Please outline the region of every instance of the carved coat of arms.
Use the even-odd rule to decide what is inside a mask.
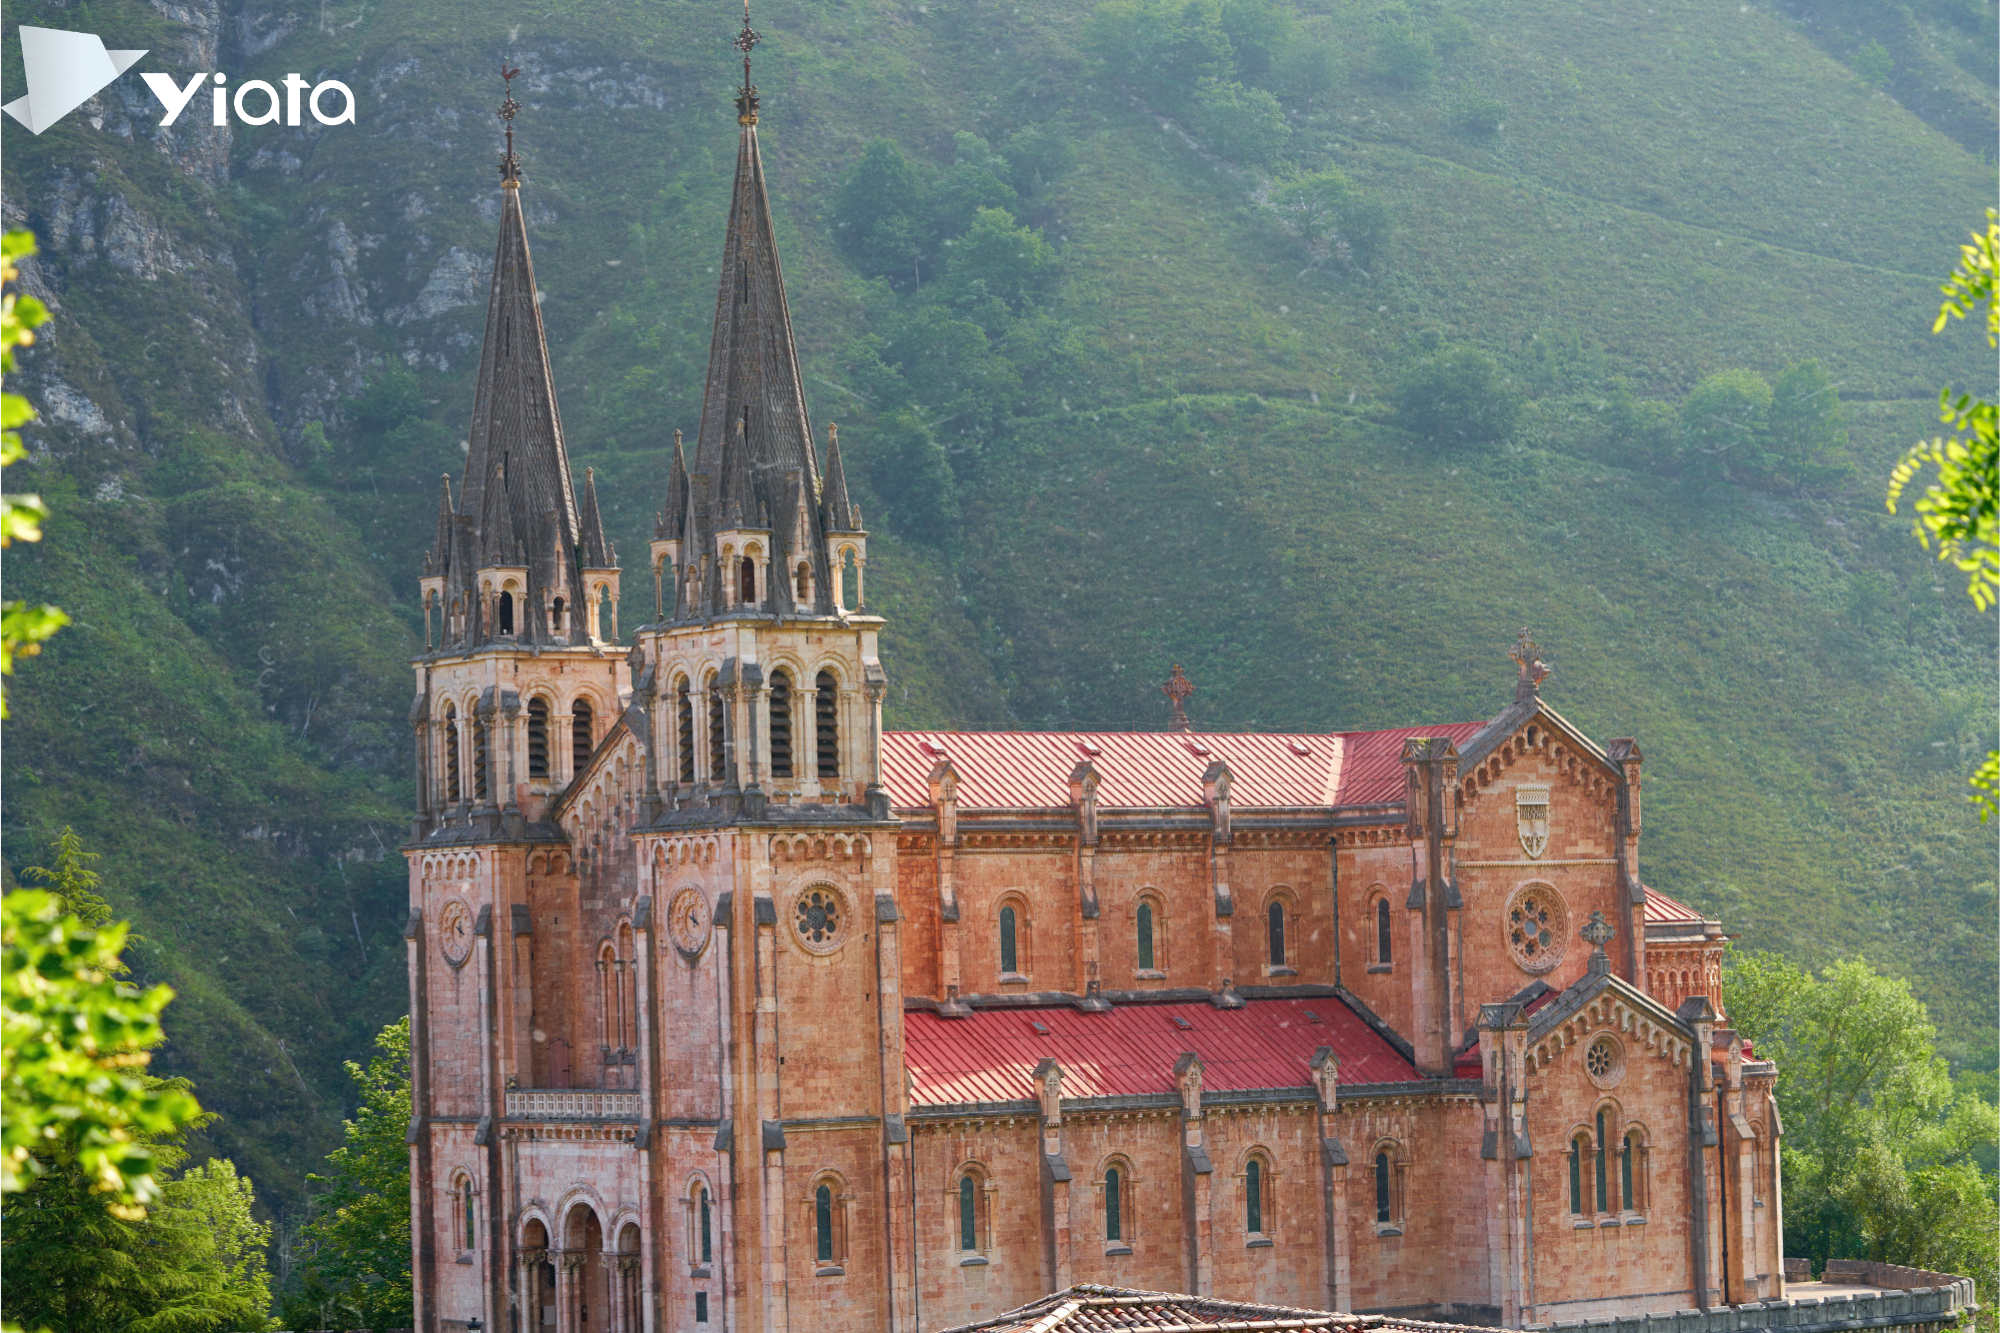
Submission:
[[[1516,789],[1517,816],[1521,845],[1529,858],[1539,858],[1546,849],[1549,837],[1550,789],[1545,786],[1534,787],[1524,786]]]

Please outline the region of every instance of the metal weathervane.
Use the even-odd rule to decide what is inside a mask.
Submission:
[[[519,160],[515,153],[513,143],[513,122],[522,105],[513,97],[511,90],[511,80],[521,72],[519,67],[508,69],[503,66],[502,75],[505,91],[503,100],[496,113],[503,123],[505,130],[505,151],[500,167],[503,181],[517,182],[519,178]]]
[[[743,53],[743,82],[737,93],[736,101],[740,125],[755,125],[758,119],[759,97],[757,88],[751,80],[751,51],[763,38],[751,27],[749,0],[744,0],[744,15],[742,28],[732,41],[732,46]]]

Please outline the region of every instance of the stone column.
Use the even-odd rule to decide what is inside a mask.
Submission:
[[[1042,1156],[1039,1178],[1043,1192],[1042,1211],[1045,1275],[1049,1290],[1061,1291],[1075,1285],[1071,1225],[1072,1173],[1063,1154],[1062,1117],[1063,1068],[1051,1058],[1042,1059],[1033,1072],[1039,1109]]]
[[[1338,1059],[1329,1047],[1319,1047],[1309,1063],[1317,1095],[1316,1116],[1320,1149],[1325,1308],[1341,1312],[1350,1306],[1349,1286],[1346,1193],[1347,1157],[1334,1128],[1337,1109]]]
[[[1204,1296],[1214,1294],[1214,1254],[1212,1185],[1214,1166],[1205,1147],[1202,1099],[1202,1064],[1197,1054],[1187,1051],[1178,1058],[1174,1067],[1175,1081],[1182,1100],[1182,1135],[1183,1229],[1187,1252],[1187,1272],[1191,1293]]]

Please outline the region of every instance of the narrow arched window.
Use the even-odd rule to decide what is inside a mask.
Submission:
[[[1261,1161],[1252,1157],[1246,1165],[1245,1178],[1246,1230],[1255,1236],[1263,1233],[1263,1177]]]
[[[678,767],[679,780],[683,783],[692,784],[695,779],[695,742],[694,719],[690,683],[682,678],[677,689],[677,717]]]
[[[499,596],[499,633],[511,635],[515,632],[514,597],[512,593],[504,591]]]
[[[720,782],[724,780],[727,771],[725,750],[726,728],[725,708],[719,680],[711,680],[708,692],[708,721],[709,777],[711,781]]]
[[[530,700],[527,711],[528,776],[532,779],[548,779],[549,775],[548,731],[549,710],[547,701],[539,696]]]
[[[1002,907],[999,917],[1000,970],[1004,974],[1019,972],[1018,963],[1017,916],[1014,906]]]
[[[977,1208],[977,1182],[969,1172],[960,1176],[958,1194],[959,1232],[959,1246],[962,1251],[975,1251],[978,1247]]]
[[[559,636],[564,633],[565,598],[557,597],[553,599],[551,610],[551,634]]]
[[[837,685],[831,673],[822,671],[816,676],[815,723],[815,735],[818,773],[821,778],[834,778],[839,776],[839,744],[837,718]]]
[[[461,1180],[461,1198],[463,1235],[461,1248],[467,1250],[475,1249],[476,1225],[475,1198],[471,1181],[467,1178]]]
[[[1137,912],[1137,946],[1138,968],[1142,970],[1155,970],[1154,911],[1151,904],[1141,902]]]
[[[747,606],[757,602],[756,589],[756,567],[753,558],[745,556],[741,559],[739,565],[739,600]]]
[[[712,1261],[712,1208],[710,1194],[705,1186],[700,1189],[698,1202],[699,1218],[699,1250],[701,1264],[706,1265]]]
[[[1377,953],[1377,963],[1385,965],[1392,963],[1392,944],[1391,911],[1387,898],[1377,900],[1375,907],[1375,926]]]
[[[1273,901],[1268,908],[1268,943],[1270,964],[1274,967],[1286,966],[1286,928],[1284,904],[1280,901]]]
[[[1119,1168],[1112,1167],[1106,1170],[1104,1186],[1105,1198],[1106,1240],[1115,1242],[1123,1240],[1122,1215],[1122,1174]]]
[[[787,672],[773,672],[769,697],[769,733],[772,777],[789,779],[794,776],[792,744],[792,695],[791,682]]]
[[[823,1184],[817,1188],[815,1195],[815,1214],[816,1258],[820,1263],[832,1263],[834,1256],[833,1202],[830,1186]]]
[[[445,760],[445,777],[446,799],[448,803],[458,803],[461,799],[461,740],[455,707],[447,704],[443,717]]]
[[[1392,1221],[1391,1176],[1391,1166],[1389,1154],[1385,1151],[1379,1151],[1374,1159],[1376,1223],[1386,1224]]]
[[[475,800],[482,803],[488,801],[488,734],[485,720],[475,714],[473,729],[473,792]]]
[[[593,723],[593,708],[587,699],[579,698],[572,705],[571,743],[572,749],[572,775],[579,775],[587,768],[594,748]]]
[[[811,566],[809,561],[801,561],[796,568],[796,601],[801,608],[810,606],[812,596],[811,583]]]
[[[1583,1135],[1579,1135],[1570,1142],[1569,1162],[1570,1214],[1579,1216],[1584,1213],[1583,1176],[1583,1162],[1586,1141]]]
[[[1601,1108],[1597,1113],[1596,1120],[1595,1185],[1596,1210],[1600,1213],[1609,1212],[1607,1169],[1606,1128],[1606,1112]]]
[[[1622,1142],[1620,1171],[1622,1207],[1627,1211],[1638,1211],[1638,1206],[1634,1186],[1634,1159],[1636,1151],[1636,1133],[1628,1133]]]

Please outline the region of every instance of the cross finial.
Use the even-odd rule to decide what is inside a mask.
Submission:
[[[1600,910],[1593,910],[1588,920],[1579,932],[1580,937],[1594,948],[1588,965],[1591,972],[1608,971],[1608,958],[1604,948],[1618,933]]]
[[[503,184],[519,186],[519,161],[514,151],[513,140],[513,122],[522,105],[513,97],[511,90],[511,80],[521,72],[519,66],[508,70],[503,63],[502,76],[505,90],[503,101],[495,114],[502,120],[505,130],[505,153],[499,165]]]
[[[1184,708],[1184,702],[1197,688],[1188,680],[1179,664],[1174,664],[1169,681],[1160,688],[1173,704],[1169,730],[1177,732],[1191,732],[1192,728]]]
[[[1516,699],[1521,701],[1538,696],[1539,685],[1550,673],[1550,667],[1542,661],[1539,648],[1534,642],[1527,627],[1523,627],[1510,655],[1519,668]]]
[[[739,124],[755,126],[758,120],[759,98],[757,89],[751,80],[751,51],[763,38],[751,27],[749,0],[744,0],[743,26],[732,42],[733,47],[743,53],[743,82],[737,93],[736,103],[739,114]]]

